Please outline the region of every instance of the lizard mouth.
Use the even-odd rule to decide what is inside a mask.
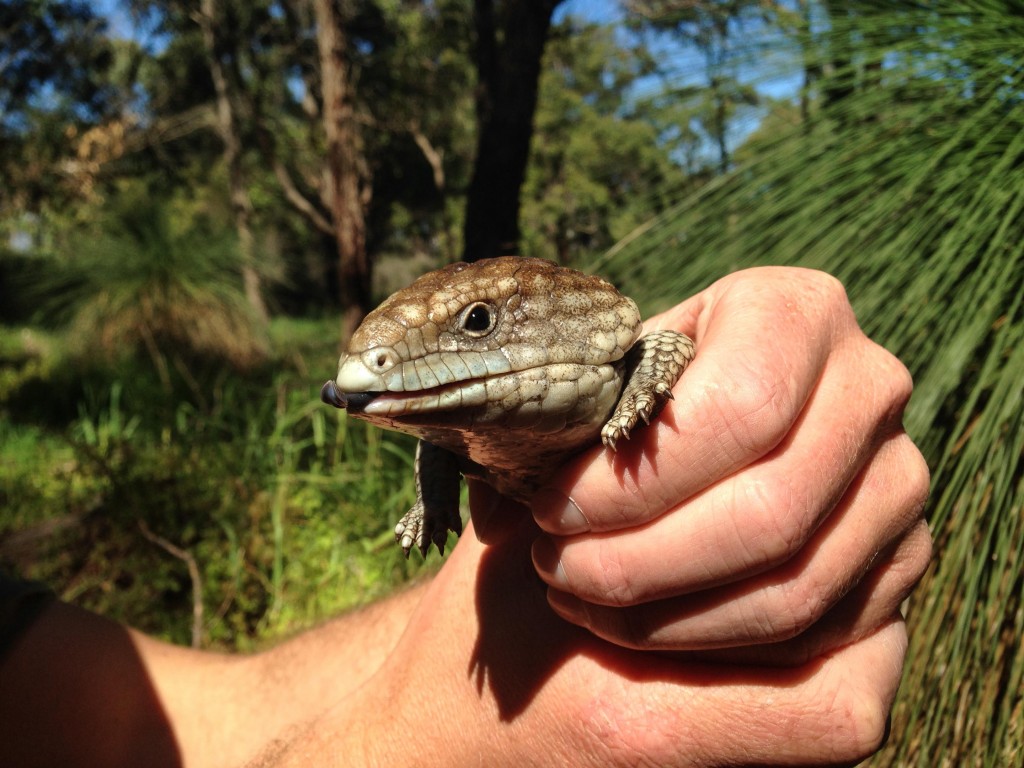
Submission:
[[[354,414],[364,414],[368,417],[381,416],[396,418],[417,413],[429,413],[435,411],[444,411],[470,404],[482,404],[473,400],[487,399],[484,386],[485,379],[475,381],[476,386],[467,387],[467,382],[454,382],[422,390],[396,392],[382,391],[342,392],[333,380],[326,381],[321,390],[321,400],[327,404]],[[367,407],[378,401],[380,406],[366,414]],[[469,392],[476,394],[475,398],[466,397]],[[457,391],[462,394],[453,396]]]

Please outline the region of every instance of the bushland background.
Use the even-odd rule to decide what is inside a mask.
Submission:
[[[1023,742],[1024,463],[1024,4],[1018,0],[871,2],[867,0],[567,0],[102,0],[7,0],[0,8],[0,559],[7,570],[49,583],[64,598],[178,643],[250,650],[385,593],[431,564],[400,557],[389,530],[411,501],[411,441],[355,423],[318,402],[318,385],[332,375],[341,340],[379,299],[425,270],[453,260],[516,252],[608,275],[650,312],[669,306],[729,271],[760,263],[797,264],[829,270],[844,281],[866,331],[907,362],[918,382],[906,422],[934,471],[929,516],[937,542],[935,562],[907,608],[913,641],[890,742],[874,765],[1020,765]]]

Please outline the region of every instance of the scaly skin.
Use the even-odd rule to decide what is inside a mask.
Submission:
[[[503,257],[469,264],[454,264],[426,275],[396,293],[365,318],[340,360],[338,376],[323,386],[323,400],[377,425],[416,435],[421,440],[416,459],[417,502],[396,528],[396,538],[407,554],[414,544],[425,554],[433,540],[442,553],[448,530],[462,532],[458,506],[459,474],[481,478],[502,493],[524,501],[569,457],[600,439],[611,448],[641,420],[646,423],[660,400],[671,396],[671,388],[695,354],[692,340],[680,333],[663,330],[640,338],[641,320],[636,304],[604,280],[539,259]]]

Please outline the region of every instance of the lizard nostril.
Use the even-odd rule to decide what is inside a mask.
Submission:
[[[362,356],[363,363],[367,368],[371,369],[378,375],[382,374],[394,367],[399,361],[398,356],[393,349],[386,347],[381,347],[366,351]]]

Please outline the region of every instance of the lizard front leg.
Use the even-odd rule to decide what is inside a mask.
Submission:
[[[407,558],[414,543],[425,557],[432,541],[437,546],[439,553],[443,555],[449,529],[461,536],[462,522],[459,510],[460,480],[459,456],[424,440],[420,440],[417,445],[415,460],[415,485],[417,497],[413,506],[401,519],[395,529],[395,537]]]
[[[602,442],[614,451],[617,441],[622,437],[629,438],[630,431],[641,419],[648,424],[659,399],[672,399],[671,389],[693,358],[695,353],[693,341],[686,335],[673,330],[660,330],[639,338],[625,357],[625,384],[615,409],[601,431]]]

